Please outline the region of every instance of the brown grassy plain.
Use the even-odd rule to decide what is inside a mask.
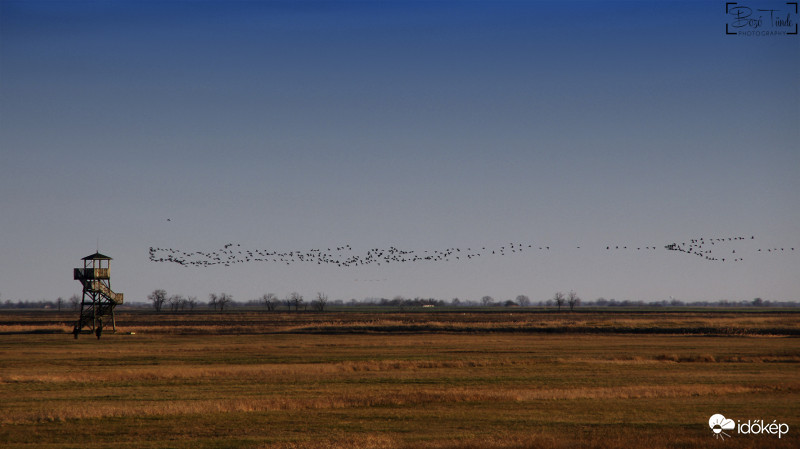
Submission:
[[[86,334],[76,341],[68,334],[71,315],[41,312],[0,314],[0,446],[7,448],[416,448],[630,448],[717,447],[721,448],[800,447],[800,348],[797,337],[798,315],[781,313],[719,313],[692,312],[665,314],[623,313],[548,314],[526,313],[372,313],[366,312],[181,314],[119,313],[117,334],[105,333],[100,341]],[[791,431],[780,439],[773,435],[733,435],[724,441],[715,440],[706,422],[714,412],[735,420],[759,419],[789,423]]]

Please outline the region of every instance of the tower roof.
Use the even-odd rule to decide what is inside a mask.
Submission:
[[[90,260],[112,260],[112,258],[108,256],[102,254],[98,252],[95,253],[86,257],[85,257],[81,259],[85,261]]]

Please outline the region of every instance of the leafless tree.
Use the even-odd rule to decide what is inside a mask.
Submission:
[[[303,296],[296,292],[292,292],[289,297],[291,303],[295,306],[295,310],[298,311],[300,306],[303,305]]]
[[[62,305],[63,305],[65,301],[64,301],[63,297],[59,297],[56,299],[56,303],[59,313],[62,309]]]
[[[563,305],[565,301],[565,297],[563,293],[561,292],[556,292],[554,295],[553,300],[556,304],[558,307],[558,311],[560,311],[562,305]]]
[[[284,300],[284,301],[287,306],[288,310],[291,311],[293,300],[291,293],[289,296],[288,294]]]
[[[190,309],[191,310],[192,310],[197,306],[198,302],[197,298],[192,296],[189,296],[186,301],[186,305],[188,305]]]
[[[69,300],[71,306],[74,311],[78,310],[80,306],[81,298],[77,295],[72,295]]]
[[[328,300],[328,296],[324,293],[318,292],[315,301],[313,301],[312,305],[314,309],[320,312],[323,312],[327,304]]]
[[[276,295],[272,293],[266,293],[261,298],[261,302],[264,304],[268,311],[274,311],[277,305],[278,301]]]
[[[167,292],[163,289],[156,289],[147,297],[151,302],[156,312],[161,312],[163,305],[167,299]]]
[[[573,311],[575,306],[580,304],[580,299],[577,294],[573,291],[568,292],[567,301],[568,305],[569,303],[570,311]]]
[[[481,299],[481,304],[482,302],[483,306],[487,306],[491,304],[493,302],[493,298],[492,297],[487,295],[488,296],[483,296]]]
[[[530,300],[528,296],[524,295],[518,295],[516,298],[516,303],[520,305],[519,306],[523,307],[527,307],[530,306]]]
[[[184,308],[186,303],[186,299],[181,295],[176,294],[169,297],[167,301],[170,307],[171,311],[175,312]]]
[[[406,306],[407,306],[409,301],[403,296],[401,295],[398,295],[394,296],[391,302],[392,304],[397,306],[400,310],[405,310]]]
[[[209,295],[209,306],[213,308],[215,312],[217,310],[218,302],[219,299],[217,295],[213,293],[212,293],[210,294]]]
[[[219,307],[219,311],[221,312],[224,310],[225,306],[230,304],[233,300],[232,296],[228,294],[223,292],[217,298],[217,303]]]
[[[180,295],[172,295],[168,297],[167,298],[165,302],[165,303],[170,311],[174,312],[178,310],[178,304],[180,300]]]

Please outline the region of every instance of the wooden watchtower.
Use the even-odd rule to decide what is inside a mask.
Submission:
[[[74,279],[81,282],[83,289],[80,316],[73,330],[74,336],[77,340],[79,334],[88,327],[90,332],[94,332],[99,340],[103,327],[103,317],[110,317],[112,329],[116,332],[114,312],[116,305],[123,303],[124,297],[122,293],[116,293],[111,290],[109,268],[111,258],[98,252],[83,258],[83,268],[74,268]]]

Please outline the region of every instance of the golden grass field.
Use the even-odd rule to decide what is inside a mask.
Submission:
[[[123,311],[118,313],[118,333],[105,332],[99,341],[87,333],[75,341],[69,333],[73,314],[46,312],[0,314],[0,448],[502,448],[658,448],[707,447],[718,448],[800,447],[800,349],[798,313],[681,312],[672,313],[600,312],[568,314],[509,312],[384,313],[374,312],[276,313],[257,312],[162,314]],[[723,441],[714,438],[707,421],[716,412],[736,420],[760,419],[789,424],[787,435],[732,435]]]

